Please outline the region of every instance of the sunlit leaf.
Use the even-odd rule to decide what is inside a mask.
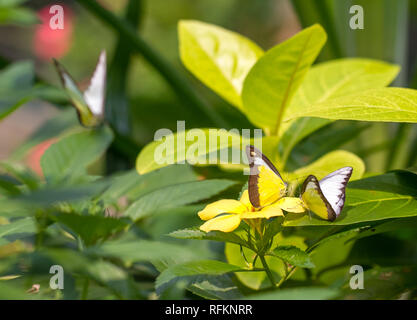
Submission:
[[[295,94],[293,99],[287,110],[286,115],[308,111],[311,105],[320,103],[335,98],[357,93],[365,90],[382,88],[390,84],[399,72],[399,67],[391,64],[376,60],[356,58],[346,58],[318,64],[310,69],[300,87]]]
[[[350,120],[369,121],[392,122],[417,122],[417,90],[402,88],[379,88],[328,100],[312,105],[308,108],[287,115],[285,121],[307,116],[314,117],[337,120]]]
[[[325,155],[314,162],[291,173],[290,177],[295,180],[300,184],[302,183],[307,176],[311,174],[316,176],[319,179],[321,179],[330,173],[343,167],[348,166],[353,167],[353,172],[350,180],[355,180],[361,178],[365,171],[365,166],[363,161],[358,157],[352,153],[342,150],[336,150]]]
[[[179,38],[179,47],[181,59],[185,66],[201,81],[233,105],[242,109],[242,104],[240,96],[244,80],[251,67],[263,54],[263,50],[253,42],[239,34],[224,29],[217,26],[197,21],[185,20],[179,22],[178,28]]]
[[[238,146],[249,144],[249,141],[241,143],[241,137],[238,131],[228,131],[224,129],[192,129],[168,135],[164,137],[159,141],[153,141],[144,148],[137,157],[136,166],[137,171],[142,174],[176,163],[185,163],[186,161],[192,164],[220,164],[219,157],[223,159],[222,155],[228,155],[227,148],[233,145]],[[241,157],[237,161],[241,162]]]
[[[326,33],[320,25],[315,25],[305,29],[293,37],[271,49],[262,56],[249,72],[245,80],[242,93],[243,109],[251,122],[260,127],[265,129],[271,135],[278,135],[279,127],[283,119],[284,113],[296,91],[301,84],[307,72],[319,53],[326,40]]]

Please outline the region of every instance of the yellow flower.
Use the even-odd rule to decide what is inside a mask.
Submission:
[[[246,189],[242,194],[240,200],[226,199],[214,202],[208,205],[198,213],[199,217],[206,222],[199,228],[206,232],[217,230],[217,231],[230,232],[236,229],[239,225],[242,219],[255,219],[264,218],[268,219],[277,216],[284,216],[283,211],[298,213],[304,212],[305,210],[300,199],[295,197],[283,197],[274,203],[259,210],[256,210],[250,203],[248,191]]]

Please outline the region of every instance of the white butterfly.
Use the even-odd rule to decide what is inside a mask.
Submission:
[[[58,61],[54,60],[58,72],[62,83],[65,90],[69,96],[72,103],[76,109],[81,124],[86,127],[95,127],[101,125],[104,121],[106,85],[106,54],[103,50],[100,55],[99,59],[88,88],[82,94],[76,83],[70,75]]]
[[[313,174],[307,177],[303,184],[301,195],[303,201],[306,207],[322,218],[327,220],[334,221],[340,214],[343,208],[345,201],[345,192],[346,186],[353,172],[353,167],[344,167],[329,174],[319,181]]]

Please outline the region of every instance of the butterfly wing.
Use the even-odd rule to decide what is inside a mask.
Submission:
[[[250,203],[256,208],[260,208],[273,203],[274,202],[285,195],[286,189],[286,185],[278,171],[268,158],[253,146],[247,146],[246,151],[250,167],[250,173],[248,187]]]
[[[89,123],[89,119],[93,117],[93,115],[88,106],[80,90],[77,85],[73,79],[63,66],[56,60],[54,60],[54,63],[61,80],[61,82],[65,90],[77,112],[78,117],[81,124],[87,127]]]
[[[330,204],[336,215],[336,217],[340,215],[340,213],[343,208],[345,201],[345,192],[346,186],[351,176],[353,171],[353,167],[344,167],[340,169],[331,173],[325,177],[319,182],[322,193]]]
[[[307,208],[316,214],[320,217],[326,220],[334,221],[336,219],[336,215],[333,209],[323,194],[320,187],[318,179],[314,176],[310,174],[303,183],[301,196],[303,201]]]
[[[345,200],[345,189],[353,170],[351,167],[345,167],[331,173],[319,181],[315,176],[311,175],[304,181],[302,189],[302,199],[308,208],[320,217],[333,222],[340,214],[343,208]]]
[[[107,67],[106,59],[106,55],[105,51],[102,51],[99,58],[96,68],[90,81],[90,85],[84,93],[84,98],[92,113],[97,117],[103,118],[104,114],[105,97],[106,87],[106,65]]]

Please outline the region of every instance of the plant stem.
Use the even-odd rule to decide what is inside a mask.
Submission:
[[[259,257],[270,281],[273,287],[275,287],[275,283],[273,275],[266,261],[264,256],[263,255],[259,255]]]
[[[199,108],[205,115],[209,119],[215,124],[221,127],[227,127],[227,123],[216,111],[211,108],[198,96],[193,88],[189,84],[183,75],[179,73],[168,63],[151,47],[137,34],[135,29],[131,27],[131,25],[120,19],[111,12],[102,7],[96,0],[79,0],[78,2],[82,5],[89,11],[101,20],[109,25],[123,37],[129,41],[132,48],[143,56],[166,80],[180,97],[188,101],[190,105]]]
[[[296,270],[296,266],[292,266],[294,267],[291,267],[290,271],[286,273],[287,274],[283,277],[281,279],[276,286],[277,288],[281,286],[285,281],[289,279]]]

